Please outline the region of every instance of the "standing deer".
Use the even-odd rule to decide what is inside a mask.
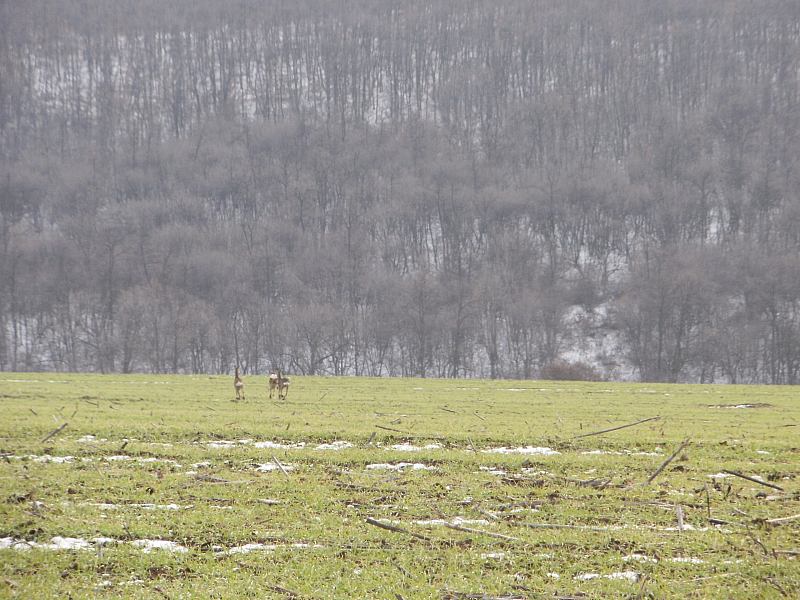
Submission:
[[[269,397],[273,399],[273,392],[277,389],[279,399],[285,400],[288,393],[289,384],[290,382],[289,377],[283,376],[280,370],[269,375]]]
[[[234,386],[236,394],[236,400],[245,400],[244,383],[240,376],[239,367],[235,367],[235,371]]]

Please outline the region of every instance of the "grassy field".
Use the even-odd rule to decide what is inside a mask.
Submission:
[[[29,374],[0,373],[0,563],[0,597],[43,598],[438,598],[779,598],[800,596],[800,517],[800,472],[800,388],[785,387],[699,386],[521,381],[432,380],[295,377],[287,401],[268,400],[265,377],[245,377],[247,401],[233,402],[232,377]],[[637,425],[597,435],[586,434],[656,417]],[[660,472],[656,472],[686,440],[686,444]],[[724,471],[762,479],[766,485]]]

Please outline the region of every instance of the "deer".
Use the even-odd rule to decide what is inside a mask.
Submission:
[[[279,399],[285,400],[288,393],[289,384],[290,382],[289,377],[283,376],[280,370],[274,372],[269,375],[269,398],[273,398],[273,392],[277,389]]]
[[[235,370],[234,385],[236,396],[236,400],[245,400],[244,383],[240,376],[239,367],[236,367]]]

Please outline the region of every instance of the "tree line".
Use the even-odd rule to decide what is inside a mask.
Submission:
[[[462,377],[616,376],[628,364],[642,381],[800,382],[800,5],[792,2],[606,0],[601,2],[395,0],[328,2],[32,0],[0,7],[0,368],[115,371],[261,373],[277,368],[298,373]],[[573,366],[564,360],[579,339],[601,330],[618,340],[617,347]],[[576,307],[593,321],[575,321]]]

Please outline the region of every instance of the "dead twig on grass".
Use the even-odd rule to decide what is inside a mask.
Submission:
[[[379,425],[376,424],[375,427],[381,429],[394,432],[405,434],[407,434],[407,432],[397,429],[383,426]]]
[[[636,597],[636,600],[640,600],[645,597],[644,596],[646,585],[647,584],[649,579],[649,575],[645,574],[642,579],[638,593]]]
[[[397,526],[385,523],[367,516],[366,521],[367,523],[382,529],[397,533],[402,533],[426,541],[431,541],[431,538],[402,528]]]
[[[541,523],[519,523],[515,525],[531,528],[540,529],[567,529],[572,530],[595,531],[612,531],[613,529],[609,527],[592,526],[582,525],[557,524]]]
[[[781,491],[785,490],[779,486],[769,483],[757,478],[749,476],[739,472],[725,469],[723,469],[722,472],[728,474],[736,476],[755,483]]]
[[[659,467],[647,480],[643,485],[649,485],[683,450],[690,442],[690,438],[686,438],[675,451],[672,455],[665,460]]]
[[[494,596],[483,593],[475,593],[453,592],[446,591],[442,595],[442,600],[525,600],[525,596],[520,596],[515,594],[498,596]]]
[[[792,595],[782,586],[779,583],[774,577],[767,577],[766,580],[771,585],[780,592],[783,597],[792,597]]]
[[[246,479],[240,480],[228,480],[221,477],[216,476],[212,475],[204,475],[195,475],[194,478],[195,480],[200,481],[207,483],[214,484],[226,485],[247,484],[252,484],[253,480]]]
[[[752,533],[749,526],[746,527],[746,532],[749,538],[761,548],[765,554],[765,555],[774,557],[774,555],[765,545],[761,540]]]
[[[275,455],[271,455],[274,462],[285,476],[289,478],[289,474],[280,462]]]
[[[445,527],[458,531],[475,534],[483,535],[507,541],[512,541],[516,542],[521,540],[518,538],[498,533],[466,527],[455,524],[445,523]]]
[[[277,585],[266,585],[267,589],[278,593],[283,594],[291,598],[297,598],[301,597],[299,593]]]
[[[662,419],[659,415],[641,420],[636,422],[623,425],[611,428],[593,432],[579,435],[572,438],[574,439],[578,439],[602,434],[615,431],[622,429],[631,427],[647,422],[658,420]]]
[[[68,422],[64,422],[63,424],[51,432],[46,436],[42,439],[40,443],[43,443],[47,441],[53,437],[61,432],[68,424]]]
[[[764,522],[773,525],[777,525],[792,521],[800,518],[800,514],[790,516],[778,518],[769,519],[765,519]]]

